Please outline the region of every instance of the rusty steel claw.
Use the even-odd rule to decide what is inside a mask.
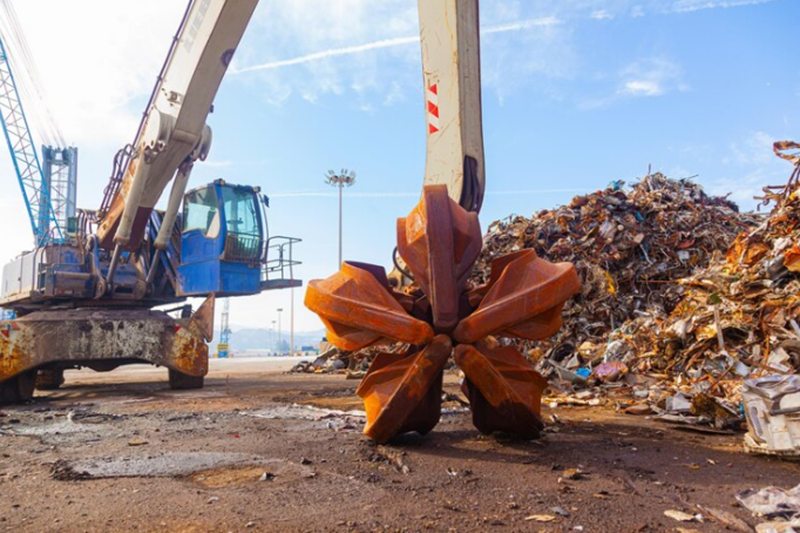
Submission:
[[[455,359],[466,375],[464,389],[469,398],[475,426],[482,432],[504,431],[531,438],[541,430],[540,403],[546,383],[522,354],[512,347],[488,348],[483,340],[490,335],[538,340],[554,334],[561,325],[561,312],[565,301],[581,288],[574,266],[567,263],[553,264],[539,258],[533,250],[524,250],[493,260],[489,283],[480,287],[467,287],[467,280],[483,245],[477,214],[468,212],[449,198],[445,185],[425,186],[421,201],[407,217],[397,220],[398,251],[420,287],[402,294],[392,291],[382,267],[346,262],[339,273],[325,280],[310,282],[305,304],[322,318],[328,330],[328,340],[342,349],[356,350],[388,339],[412,344],[405,354],[381,354],[376,357],[358,390],[367,411],[366,435],[381,443],[409,430],[427,434],[439,421],[443,370],[456,344]]]
[[[393,296],[384,269],[374,265],[345,262],[339,272],[324,280],[314,280],[309,283],[305,298],[305,305],[320,316],[328,331],[328,340],[341,349],[351,351],[360,349],[375,343],[384,338],[419,345],[431,342],[434,336],[432,328],[428,324],[409,315],[402,306]]]
[[[367,374],[356,392],[364,400],[367,422],[364,432],[377,443],[385,443],[398,434],[413,431],[423,434],[428,433],[439,421],[441,405],[443,370],[450,356],[452,349],[451,341],[447,336],[439,335],[424,349],[412,355],[380,354],[374,359]]]
[[[455,350],[455,360],[466,376],[463,386],[464,392],[468,397],[473,417],[473,423],[483,434],[490,434],[496,431],[514,433],[523,437],[535,437],[543,428],[540,410],[542,392],[547,386],[547,382],[533,368],[532,364],[513,347],[503,347],[491,349],[469,345],[458,345]]]
[[[433,316],[433,324],[437,331],[451,331],[459,320],[459,298],[464,289],[471,270],[480,253],[482,246],[482,237],[477,214],[468,212],[450,198],[445,185],[425,186],[421,201],[406,218],[397,219],[397,239],[398,253],[406,263],[429,300]]]
[[[571,263],[554,264],[539,258],[533,250],[523,250],[514,254],[511,260],[493,262],[490,286],[475,312],[461,321],[454,332],[454,337],[458,342],[468,344],[476,342],[491,334],[519,337],[534,340],[544,339],[554,334],[561,327],[561,310],[565,301],[579,290],[580,282],[575,269]]]

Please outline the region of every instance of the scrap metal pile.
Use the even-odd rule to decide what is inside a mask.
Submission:
[[[741,214],[727,199],[708,197],[693,182],[669,180],[658,173],[643,180],[627,193],[616,187],[574,200],[570,206],[543,212],[529,221],[521,217],[493,224],[485,239],[483,262],[498,254],[531,247],[550,260],[568,260],[574,262],[584,281],[582,292],[565,308],[563,329],[550,340],[526,344],[528,354],[551,380],[552,403],[602,404],[610,401],[634,413],[656,412],[691,422],[713,422],[720,427],[741,422],[741,388],[744,379],[769,374],[791,374],[800,370],[800,277],[800,171],[797,166],[786,186],[765,188],[764,201],[776,204],[767,218]],[[776,153],[791,144],[776,142]]]
[[[641,316],[665,316],[682,300],[684,290],[676,281],[707,265],[714,251],[722,249],[740,232],[753,224],[753,216],[740,214],[736,205],[724,198],[707,196],[698,185],[688,180],[671,180],[657,172],[635,184],[629,191],[623,190],[623,182],[615,182],[606,190],[574,198],[570,205],[543,211],[529,219],[519,216],[493,223],[484,239],[484,248],[473,278],[474,283],[483,283],[488,275],[488,264],[494,257],[522,249],[531,249],[551,261],[568,261],[575,264],[583,284],[581,293],[565,307],[564,326],[549,344],[567,342],[576,347],[585,341],[605,343],[606,336],[628,320]]]

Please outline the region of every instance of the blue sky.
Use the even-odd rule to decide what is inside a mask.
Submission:
[[[485,0],[481,1],[487,196],[481,218],[483,226],[513,213],[526,214],[567,202],[575,194],[600,189],[615,178],[633,182],[651,166],[673,177],[695,176],[711,193],[729,194],[747,209],[756,206],[750,198],[765,185],[785,182],[791,168],[770,154],[772,140],[800,138],[800,69],[796,57],[799,0],[575,0]],[[217,98],[209,123],[215,132],[211,158],[193,174],[194,185],[222,177],[229,181],[259,185],[272,199],[271,232],[304,239],[295,252],[304,263],[298,272],[304,280],[331,275],[337,264],[337,193],[322,182],[326,169],[346,167],[358,172],[358,184],[345,191],[345,258],[390,265],[396,217],[404,216],[418,200],[424,168],[425,126],[415,0],[262,0]],[[116,149],[135,133],[135,125],[185,2],[144,0],[140,12],[92,0],[68,10],[51,0],[16,2],[51,103],[65,136],[81,148],[79,204],[96,207]],[[236,300],[232,305],[232,324],[267,328],[281,306],[288,325],[289,292]],[[1,257],[8,260],[30,241],[23,235],[19,192],[11,186],[0,200],[0,223],[21,230],[0,246]],[[42,27],[36,12],[53,8],[78,30],[72,40],[58,35],[60,26]],[[302,307],[302,289],[295,293],[297,329],[316,329],[320,322]],[[10,186],[14,182],[6,154],[0,156],[0,171]],[[55,46],[74,63],[67,67],[51,54]]]

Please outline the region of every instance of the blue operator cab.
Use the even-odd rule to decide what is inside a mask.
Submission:
[[[266,246],[265,215],[263,207],[267,202],[257,187],[230,185],[221,179],[210,184],[190,191],[184,197],[178,281],[179,296],[203,296],[213,293],[220,297],[256,294],[262,291],[262,269],[266,259]]]

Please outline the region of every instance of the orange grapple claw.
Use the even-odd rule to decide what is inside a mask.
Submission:
[[[537,257],[533,250],[524,250],[492,260],[490,280],[485,286],[467,289],[467,279],[483,245],[477,214],[469,212],[448,197],[446,185],[425,186],[421,201],[408,216],[397,221],[398,251],[422,290],[401,295],[391,290],[383,268],[347,262],[339,273],[323,281],[311,281],[305,303],[324,320],[331,343],[349,351],[387,340],[401,341],[412,345],[405,354],[378,354],[357,392],[364,401],[367,414],[366,435],[381,443],[408,431],[427,433],[439,422],[443,371],[456,341],[455,359],[466,375],[464,387],[470,401],[474,425],[482,432],[504,431],[527,437],[535,437],[544,426],[540,417],[541,395],[547,384],[520,353],[511,347],[488,349],[483,341],[490,335],[539,340],[554,334],[561,325],[561,311],[567,299],[579,291],[580,285],[574,266],[567,263],[553,264]]]
[[[377,442],[385,443],[398,434],[414,431],[425,434],[432,430],[439,421],[441,405],[443,369],[449,358],[452,350],[450,339],[443,335],[436,337],[426,348],[412,355],[380,354],[375,358],[368,372],[357,390],[357,394],[364,400],[367,422],[364,433]]]
[[[459,345],[455,350],[455,361],[465,373],[464,392],[468,396],[473,417],[473,423],[483,434],[490,434],[496,431],[513,433],[523,437],[531,438],[537,436],[544,426],[541,417],[541,398],[547,383],[524,356],[512,347],[503,347],[492,349],[467,345]]]

